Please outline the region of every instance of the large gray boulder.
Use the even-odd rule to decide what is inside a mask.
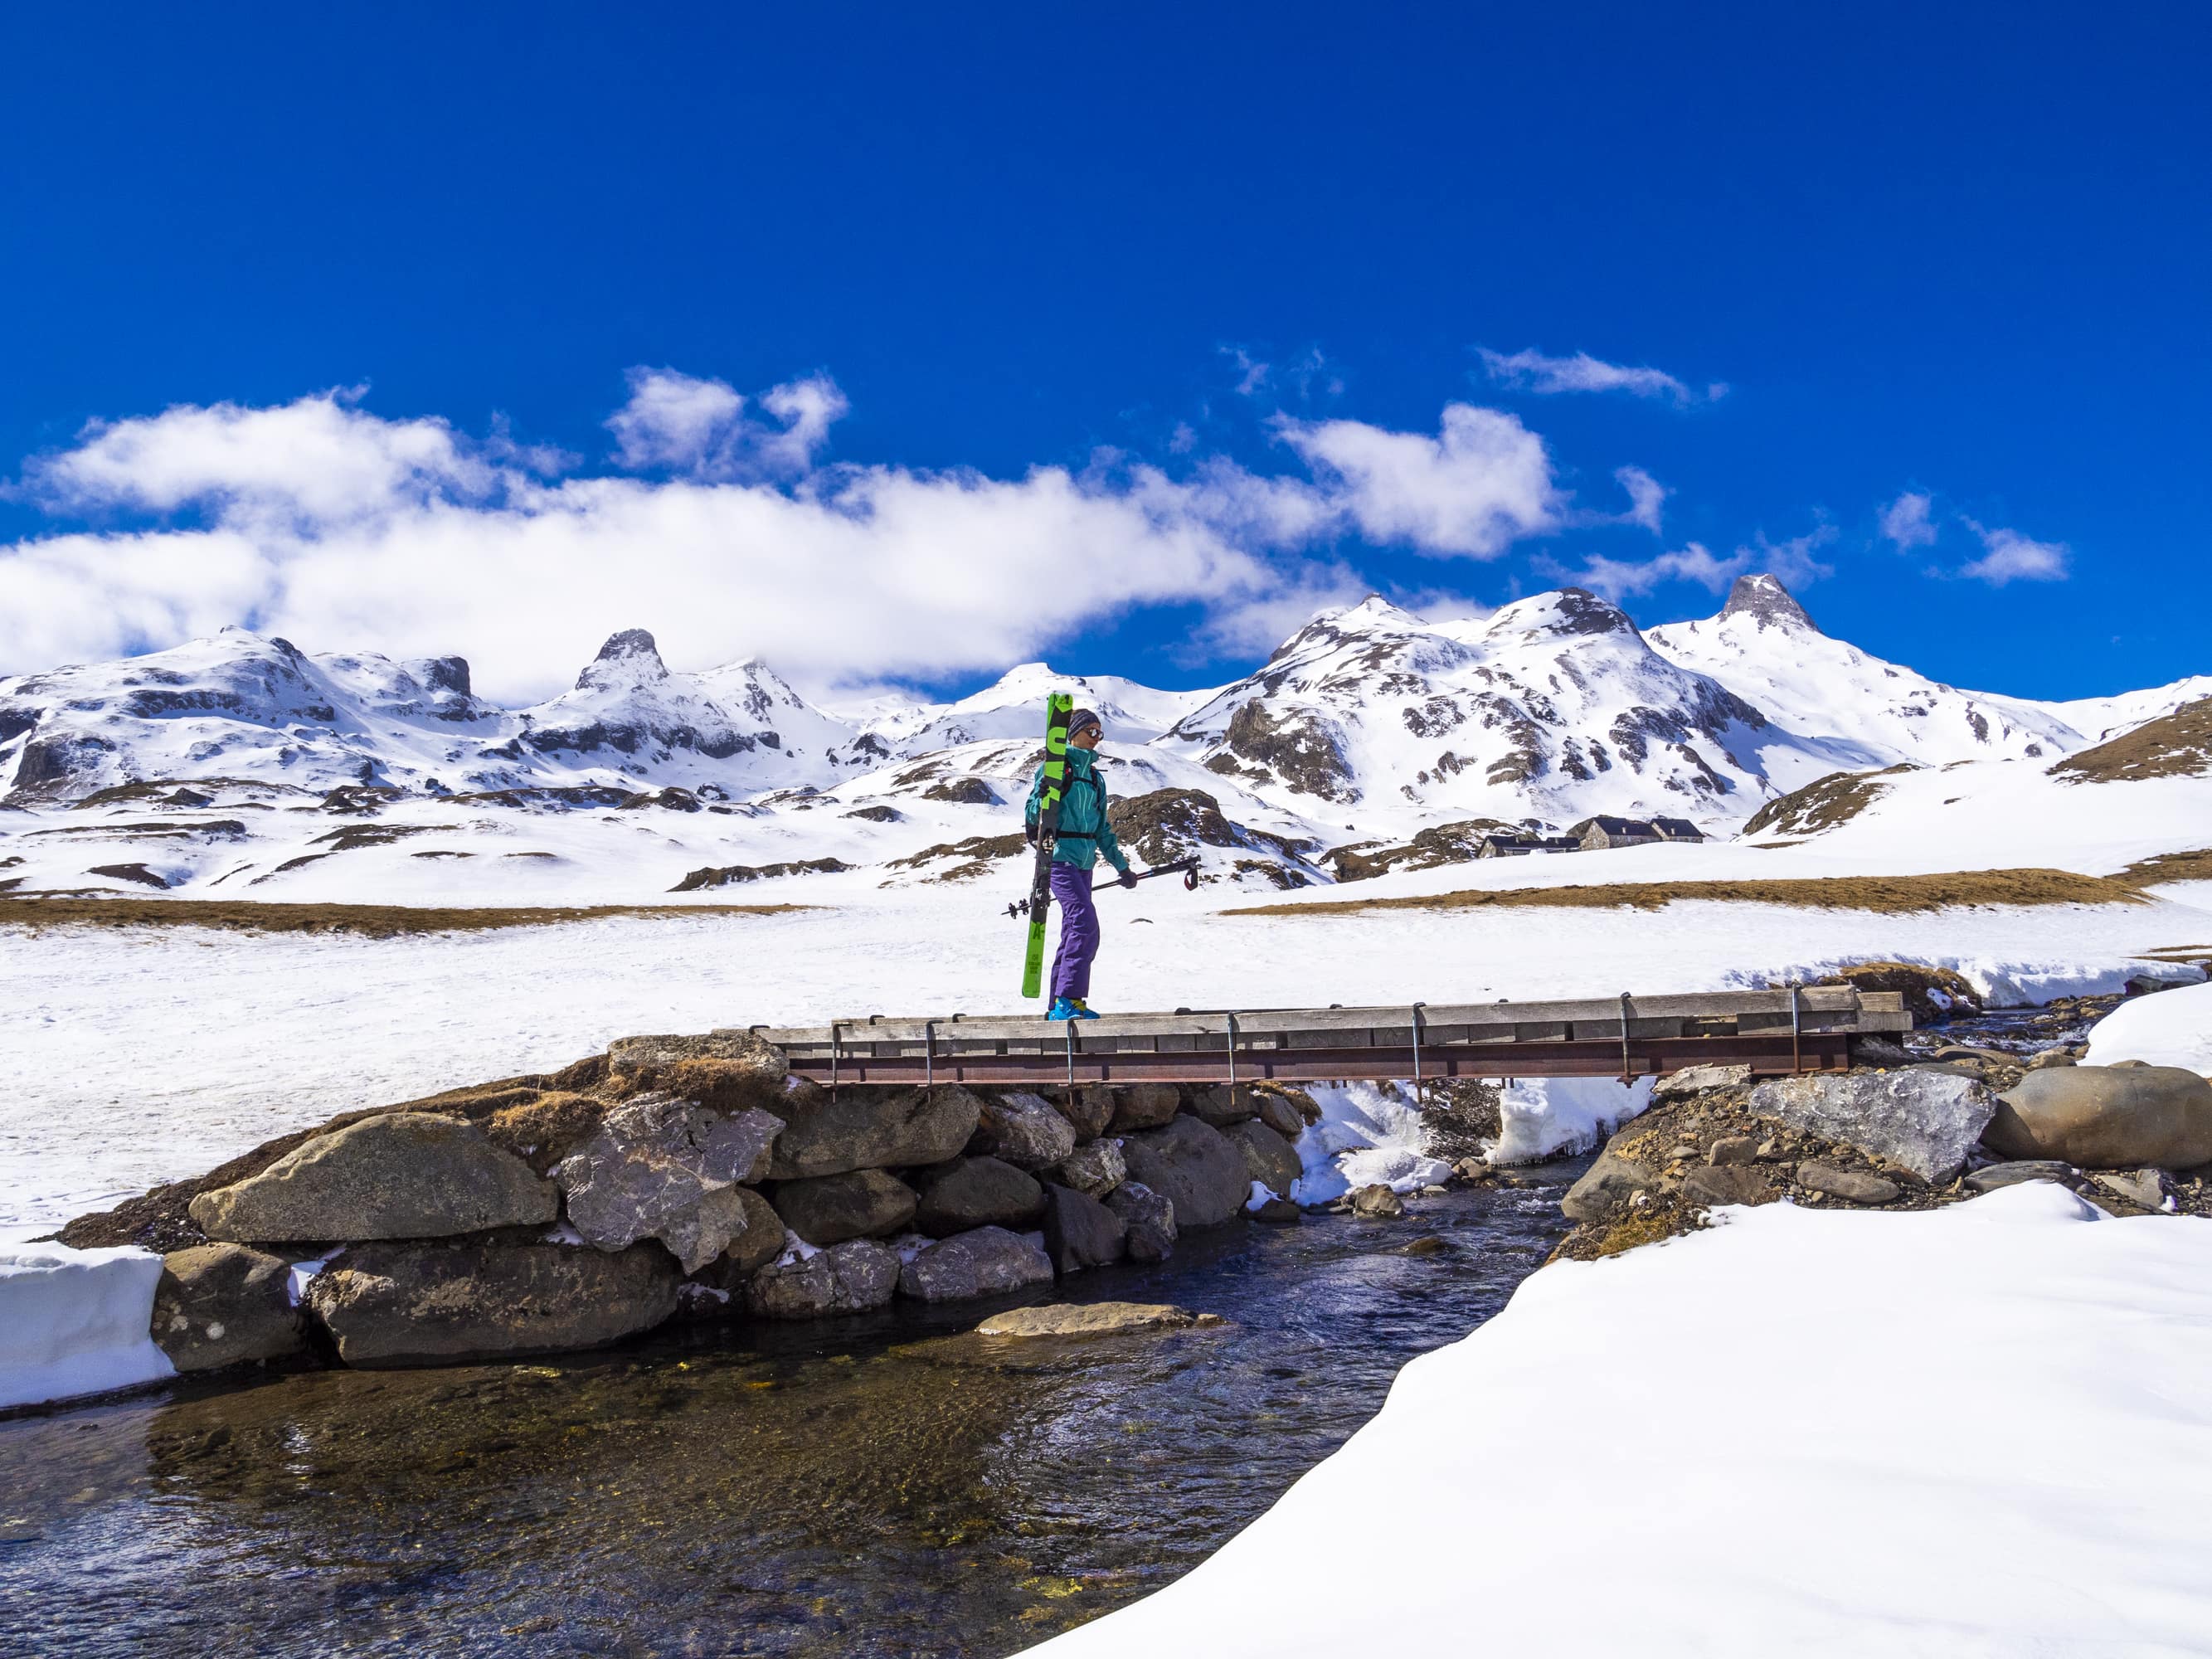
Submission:
[[[1058,1164],[1074,1150],[1077,1139],[1074,1126],[1040,1095],[1020,1091],[984,1097],[975,1148],[1024,1170],[1038,1170]]]
[[[1256,1118],[1233,1123],[1222,1133],[1242,1156],[1248,1177],[1262,1184],[1278,1195],[1288,1197],[1292,1185],[1303,1174],[1303,1163],[1291,1143],[1263,1121]]]
[[[1174,1084],[1150,1083],[1121,1086],[1113,1090],[1113,1114],[1108,1129],[1118,1135],[1138,1130],[1162,1127],[1172,1121],[1182,1107],[1182,1092]]]
[[[695,1203],[663,1219],[650,1237],[657,1237],[673,1254],[686,1273],[694,1273],[725,1255],[748,1227],[748,1213],[742,1196],[750,1189],[729,1186],[705,1193]]]
[[[1127,1177],[1127,1165],[1120,1144],[1113,1139],[1097,1139],[1080,1146],[1058,1165],[1054,1174],[1060,1184],[1100,1198]]]
[[[1774,1201],[1781,1195],[1755,1167],[1742,1165],[1722,1165],[1694,1168],[1684,1180],[1680,1191],[1683,1202],[1696,1206],[1737,1205],[1758,1206]]]
[[[1745,1085],[1751,1081],[1752,1069],[1747,1064],[1727,1065],[1709,1063],[1682,1068],[1658,1080],[1651,1093],[1654,1103],[1686,1099],[1708,1091]]]
[[[1795,1176],[1798,1184],[1807,1189],[1856,1205],[1880,1205],[1892,1202],[1901,1195],[1902,1188],[1896,1183],[1871,1173],[1843,1168],[1815,1160],[1808,1160],[1800,1164]]]
[[[1079,1143],[1091,1140],[1106,1134],[1112,1122],[1119,1088],[1100,1085],[1061,1093],[1052,1103],[1075,1127]]]
[[[1042,1212],[1043,1192],[1036,1178],[996,1157],[964,1158],[926,1173],[920,1179],[920,1199],[914,1219],[918,1231],[942,1239],[981,1226],[1007,1227],[1020,1231],[1033,1226]]]
[[[151,1322],[151,1337],[180,1373],[290,1355],[303,1347],[302,1321],[288,1296],[289,1263],[283,1258],[230,1243],[189,1248],[166,1255],[156,1289]]]
[[[1778,1118],[1802,1132],[1878,1155],[1933,1184],[1944,1184],[1958,1174],[1998,1107],[1997,1098],[1984,1084],[1972,1078],[1922,1070],[1814,1075],[1763,1082],[1753,1091],[1749,1104],[1753,1113]]]
[[[760,1193],[746,1187],[733,1187],[723,1194],[737,1206],[739,1219],[721,1254],[692,1273],[700,1282],[728,1292],[740,1292],[751,1275],[779,1257],[787,1247],[786,1229],[781,1218]]]
[[[1092,1196],[1066,1187],[1048,1184],[1045,1190],[1046,1203],[1042,1225],[1045,1250],[1054,1269],[1063,1275],[1119,1261],[1126,1253],[1126,1224],[1110,1208]]]
[[[1009,1292],[1053,1279],[1054,1267],[1045,1251],[1031,1240],[998,1226],[984,1226],[950,1237],[923,1250],[901,1269],[898,1283],[901,1292],[910,1298],[933,1303]]]
[[[607,1050],[610,1066],[618,1071],[669,1066],[690,1060],[706,1060],[736,1065],[764,1080],[780,1080],[788,1071],[787,1055],[748,1030],[720,1030],[708,1034],[635,1036],[616,1040]]]
[[[736,1200],[724,1198],[701,1208],[702,1201],[739,1183],[758,1181],[765,1171],[781,1121],[755,1108],[726,1115],[662,1092],[640,1095],[608,1115],[595,1134],[556,1168],[555,1176],[566,1195],[568,1218],[586,1242],[604,1251],[620,1251],[645,1238],[659,1237],[678,1251],[689,1272],[720,1254],[744,1218]]]
[[[672,1316],[678,1304],[679,1279],[673,1260],[657,1245],[645,1244],[615,1254],[555,1243],[509,1246],[475,1242],[457,1243],[379,1243],[350,1249],[308,1283],[306,1303],[334,1337],[342,1360],[358,1368],[441,1364],[599,1346],[651,1329]]]
[[[1173,1305],[1109,1302],[1084,1304],[1056,1304],[1011,1310],[991,1316],[975,1328],[977,1335],[1009,1339],[1106,1335],[1139,1331],[1172,1331],[1225,1323],[1219,1315],[1194,1313]]]
[[[1993,1151],[2009,1159],[2059,1159],[2085,1169],[2186,1169],[2212,1162],[2212,1082],[2178,1067],[2078,1066],[2030,1072],[2005,1096],[1982,1139]]]
[[[787,1124],[775,1143],[769,1177],[778,1182],[831,1175],[866,1168],[897,1168],[939,1164],[960,1155],[974,1133],[983,1109],[981,1098],[963,1086],[893,1092],[852,1088],[835,1096],[819,1088],[799,1091],[788,1097]]]
[[[1146,1264],[1164,1260],[1170,1256],[1178,1232],[1173,1205],[1166,1196],[1136,1181],[1124,1181],[1106,1195],[1104,1204],[1126,1224],[1125,1248],[1129,1259]]]
[[[1289,1142],[1296,1143],[1307,1126],[1307,1117],[1301,1109],[1301,1103],[1311,1106],[1310,1097],[1301,1091],[1294,1092],[1278,1087],[1254,1091],[1254,1100],[1260,1121]]]
[[[915,1191],[884,1170],[867,1170],[785,1182],[775,1188],[771,1202],[787,1226],[808,1243],[824,1247],[849,1239],[884,1236],[902,1230],[915,1216],[918,1201]]]
[[[223,1242],[336,1241],[354,1242],[449,1237],[509,1225],[550,1224],[558,1213],[558,1194],[521,1159],[492,1145],[476,1127],[459,1120],[420,1113],[383,1114],[311,1139],[258,1175],[232,1186],[198,1194],[188,1206],[191,1220],[211,1239]]]
[[[1569,1219],[1577,1223],[1605,1223],[1626,1215],[1637,1192],[1656,1190],[1659,1181],[1654,1170],[1608,1148],[1570,1188],[1561,1201],[1562,1211]]]
[[[1170,1200],[1178,1229],[1213,1226],[1234,1218],[1240,1211],[1250,1184],[1242,1153],[1220,1132],[1190,1115],[1178,1115],[1169,1125],[1123,1137],[1123,1154],[1133,1178]]]
[[[1194,1086],[1189,1091],[1187,1108],[1190,1114],[1218,1129],[1255,1116],[1260,1109],[1253,1090],[1224,1085]]]
[[[755,1316],[775,1319],[798,1319],[870,1311],[889,1304],[898,1285],[902,1264],[896,1251],[872,1241],[857,1239],[842,1243],[801,1259],[775,1262],[757,1273],[748,1285],[748,1303]]]

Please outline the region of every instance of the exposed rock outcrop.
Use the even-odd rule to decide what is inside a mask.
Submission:
[[[1778,1118],[1793,1127],[1879,1154],[1932,1183],[1947,1183],[1957,1175],[1996,1109],[1997,1099],[1983,1084],[1970,1078],[1920,1070],[1806,1076],[1762,1083],[1753,1091],[1750,1103],[1753,1112]]]
[[[995,1157],[963,1158],[924,1173],[920,1178],[920,1198],[914,1220],[918,1230],[934,1237],[948,1237],[976,1227],[994,1226],[1023,1230],[1034,1225],[1043,1212],[1043,1188],[1034,1176]]]
[[[1138,1182],[1126,1180],[1108,1194],[1103,1202],[1126,1224],[1125,1246],[1129,1259],[1142,1263],[1158,1262],[1170,1256],[1178,1233],[1173,1205],[1166,1196]]]
[[[1178,1229],[1215,1225],[1232,1218],[1240,1210],[1249,1186],[1242,1154],[1217,1130],[1190,1115],[1180,1115],[1165,1127],[1125,1136],[1122,1150],[1132,1177],[1170,1201]]]
[[[779,1184],[771,1200],[776,1212],[791,1231],[811,1244],[825,1247],[850,1239],[885,1236],[900,1231],[915,1217],[918,1201],[916,1192],[884,1170],[865,1170]]]
[[[896,1252],[874,1241],[854,1239],[790,1261],[779,1261],[759,1271],[748,1284],[748,1304],[755,1316],[775,1319],[797,1319],[870,1311],[888,1304],[897,1287],[902,1265]]]
[[[1993,1152],[2012,1159],[2060,1159],[2087,1169],[2153,1168],[2184,1169],[2212,1162],[2212,1082],[2179,1067],[2078,1066],[2031,1071],[2003,1097],[1982,1138]]]
[[[689,1272],[720,1255],[745,1221],[734,1200],[723,1200],[700,1212],[702,1202],[738,1183],[757,1182],[765,1173],[781,1121],[754,1108],[727,1116],[664,1093],[639,1096],[607,1115],[598,1133],[559,1165],[554,1173],[567,1197],[568,1217],[586,1242],[603,1250],[621,1250],[646,1237],[659,1237],[677,1249]]]
[[[258,1175],[232,1186],[198,1194],[188,1206],[191,1220],[212,1240],[228,1242],[363,1241],[442,1237],[511,1225],[550,1223],[559,1208],[556,1191],[518,1158],[492,1145],[479,1128],[454,1118],[401,1111],[378,1115],[311,1139]]]
[[[901,1293],[922,1302],[941,1302],[1012,1291],[1053,1280],[1054,1267],[1046,1253],[1030,1239],[997,1226],[984,1226],[951,1237],[921,1252],[902,1267],[898,1279]]]
[[[1110,1208],[1094,1197],[1064,1186],[1047,1185],[1042,1228],[1046,1252],[1056,1271],[1063,1275],[1115,1262],[1125,1255],[1126,1224]]]
[[[834,1097],[827,1091],[811,1087],[793,1091],[787,1099],[787,1125],[775,1143],[769,1177],[780,1182],[868,1168],[897,1168],[936,1164],[961,1155],[982,1118],[983,1099],[963,1086],[948,1086],[888,1094],[848,1090]]]
[[[309,1283],[305,1300],[331,1333],[345,1363],[360,1368],[437,1364],[599,1346],[654,1328],[674,1313],[679,1278],[672,1258],[657,1245],[643,1244],[614,1254],[562,1244],[504,1245],[471,1242],[457,1243],[376,1243],[352,1248]]]
[[[304,1346],[301,1317],[288,1296],[289,1263],[283,1259],[236,1244],[219,1243],[175,1251],[164,1257],[151,1318],[152,1338],[180,1373],[290,1355]]]

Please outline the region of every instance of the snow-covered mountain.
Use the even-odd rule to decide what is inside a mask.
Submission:
[[[1647,636],[1652,647],[1673,662],[1724,683],[1765,713],[1778,730],[1820,736],[1826,751],[1839,759],[1830,769],[1882,767],[1903,761],[1928,764],[1987,758],[2056,757],[2092,741],[2047,704],[1955,690],[1826,635],[1775,577],[1763,574],[1739,577],[1722,611],[1709,619],[1656,627]],[[1786,789],[1808,781],[1792,754],[1771,769]]]
[[[1719,823],[1741,819],[1774,792],[1767,775],[1785,757],[1791,772],[1811,775],[1850,763],[1844,750],[1776,726],[1761,710],[1717,679],[1681,666],[1651,649],[1626,613],[1593,593],[1571,587],[1513,603],[1484,620],[1429,623],[1378,599],[1316,617],[1255,673],[1212,696],[1162,739],[1193,751],[1211,771],[1237,779],[1265,797],[1397,828],[1471,817],[1568,821],[1595,812],[1662,813]]]
[[[1278,887],[1470,857],[1486,824],[1560,828],[1595,813],[1680,816],[1725,837],[1784,796],[1759,838],[1825,834],[1839,806],[1796,794],[1838,774],[1884,773],[1867,798],[1917,803],[1930,789],[1894,779],[1972,763],[2035,773],[2212,692],[2212,676],[2107,698],[2053,704],[1954,690],[1828,637],[1771,577],[1741,578],[1717,617],[1643,632],[1615,605],[1577,587],[1524,599],[1485,618],[1430,623],[1377,599],[1315,616],[1255,672],[1224,688],[1164,692],[1116,676],[1066,677],[1032,662],[949,704],[886,689],[856,704],[817,707],[759,661],[672,672],[643,629],[616,633],[568,690],[532,708],[503,708],[473,696],[466,661],[317,654],[240,629],[131,659],[0,680],[0,892],[259,887],[257,896],[316,895],[336,871],[378,866],[378,891],[423,896],[465,869],[473,891],[574,894],[559,871],[615,865],[641,883],[721,886],[791,874],[884,887],[972,879],[1024,856],[1016,813],[1037,755],[1044,693],[1062,687],[1104,718],[1111,783],[1150,859],[1199,851],[1209,878]],[[1953,808],[1966,780],[1930,799]]]

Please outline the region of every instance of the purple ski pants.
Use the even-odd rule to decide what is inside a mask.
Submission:
[[[1055,862],[1050,871],[1050,894],[1060,908],[1061,920],[1058,948],[1053,968],[1052,989],[1054,998],[1085,999],[1089,994],[1091,965],[1100,942],[1099,921],[1091,890],[1092,878],[1090,870]]]

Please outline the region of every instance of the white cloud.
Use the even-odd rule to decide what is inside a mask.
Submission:
[[[1718,558],[1699,543],[1692,542],[1680,550],[1662,553],[1646,561],[1620,561],[1600,555],[1589,556],[1579,568],[1571,568],[1550,560],[1539,561],[1540,568],[1558,579],[1584,587],[1617,602],[1628,596],[1644,594],[1669,581],[1689,580],[1718,592],[1750,566],[1751,550],[1741,549],[1729,559]]]
[[[772,426],[745,420],[746,398],[722,380],[695,378],[672,369],[635,368],[629,373],[629,400],[605,423],[617,439],[616,459],[627,471],[672,471],[707,480],[802,473],[811,465],[833,422],[849,411],[848,400],[831,378],[819,374],[776,386],[759,398],[759,404],[778,424]]]
[[[1617,469],[1613,476],[1631,498],[1630,511],[1618,517],[1617,522],[1639,526],[1656,535],[1661,534],[1664,499],[1672,492],[1640,467],[1627,465]]]
[[[1771,573],[1793,590],[1833,574],[1832,567],[1820,562],[1814,552],[1836,539],[1834,526],[1822,526],[1806,534],[1777,544],[1761,534],[1723,559],[1697,541],[1646,560],[1620,560],[1595,554],[1573,568],[1553,559],[1539,557],[1535,566],[1551,578],[1585,587],[1613,600],[1648,592],[1670,581],[1690,581],[1717,594],[1739,575],[1754,570]]]
[[[1880,516],[1880,533],[1902,551],[1918,546],[1933,545],[1938,538],[1938,530],[1931,520],[1932,497],[1924,492],[1905,491],[1884,508]]]
[[[441,495],[482,497],[495,492],[503,477],[440,419],[386,421],[355,408],[364,388],[327,391],[275,408],[249,408],[230,404],[174,407],[156,416],[88,424],[72,449],[34,460],[25,468],[24,494],[52,510],[88,512],[117,509],[170,514],[191,504],[215,507],[230,520],[298,519],[331,522]]]
[[[2065,544],[2038,542],[2010,528],[1988,528],[1970,519],[1966,521],[1984,543],[1984,556],[1960,567],[1958,574],[2001,586],[2014,580],[2063,580],[2070,574],[2070,550]]]
[[[1486,559],[1499,556],[1514,540],[1556,529],[1562,502],[1542,440],[1509,414],[1455,403],[1443,409],[1439,435],[1397,432],[1346,419],[1310,422],[1279,416],[1278,434],[1321,476],[1330,501],[1349,513],[1362,532],[1377,542],[1409,544],[1419,552]]]
[[[648,626],[678,664],[697,667],[757,655],[816,686],[859,676],[933,676],[1004,666],[1116,612],[1148,605],[1195,606],[1194,635],[1220,643],[1269,644],[1280,617],[1357,595],[1357,579],[1318,551],[1351,526],[1432,554],[1486,556],[1554,523],[1555,494],[1542,441],[1510,417],[1455,404],[1435,437],[1346,422],[1278,427],[1311,473],[1263,477],[1221,457],[1199,459],[1182,477],[1104,455],[1084,471],[1041,466],[1016,479],[856,465],[808,465],[844,400],[827,379],[798,381],[751,400],[719,384],[653,370],[635,377],[615,435],[631,464],[673,469],[678,477],[541,477],[548,458],[466,438],[438,420],[381,420],[336,392],[261,410],[218,404],[89,428],[79,445],[27,468],[27,494],[59,511],[198,515],[188,523],[58,533],[0,547],[0,673],[159,648],[235,621],[291,637],[310,649],[468,653],[489,695],[527,697],[562,686],[611,631]]]
[[[1616,366],[1580,351],[1569,357],[1551,357],[1533,348],[1510,354],[1477,348],[1490,379],[1508,387],[1546,395],[1577,392],[1624,392],[1640,398],[1664,399],[1682,406],[1698,400],[1700,395],[1675,376],[1653,368]],[[1726,394],[1725,383],[1713,383],[1702,395],[1709,402]]]

